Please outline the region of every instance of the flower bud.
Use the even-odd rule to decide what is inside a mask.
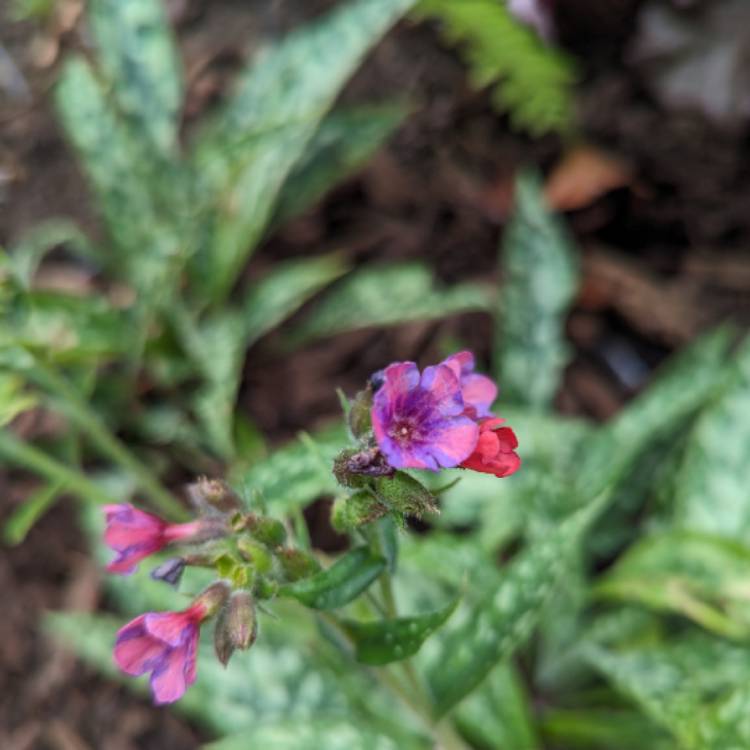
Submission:
[[[321,567],[318,561],[310,554],[301,550],[290,548],[284,548],[279,551],[277,556],[285,575],[286,579],[291,582],[311,576],[320,571]]]
[[[177,586],[180,580],[186,565],[186,560],[181,557],[175,557],[167,560],[152,570],[149,576],[155,580],[161,580],[173,586]]]
[[[369,485],[368,477],[391,476],[395,470],[390,466],[381,452],[376,448],[369,448],[364,450],[358,450],[347,449],[341,452],[334,460],[333,473],[339,484],[345,487],[358,489]]]
[[[255,642],[257,635],[257,620],[255,606],[252,596],[246,591],[241,591],[233,594],[219,616],[215,630],[215,648],[217,657],[222,664],[226,666],[235,649],[246,650]]]
[[[218,510],[224,512],[242,511],[243,506],[238,496],[230,486],[223,480],[203,478],[188,486],[187,490],[191,500],[198,510],[205,511]]]
[[[207,587],[194,601],[190,607],[200,611],[202,620],[210,617],[217,613],[224,604],[229,596],[231,592],[229,585],[222,581],[217,581]]]
[[[344,533],[369,523],[385,515],[388,511],[387,507],[378,501],[370,492],[360,491],[348,497],[341,497],[336,500],[331,511],[331,522],[334,529],[340,533]]]
[[[389,507],[405,515],[420,517],[426,513],[434,513],[439,511],[435,498],[421,483],[406,473],[398,471],[391,477],[380,477],[375,479],[375,492],[378,498]]]
[[[247,514],[244,518],[244,528],[258,541],[270,547],[276,547],[282,544],[286,538],[286,530],[283,524],[278,520],[270,517],[258,516],[254,514]]]
[[[255,571],[262,574],[270,572],[272,565],[272,558],[268,551],[261,545],[245,536],[242,536],[237,539],[237,548],[245,559],[251,563]]]

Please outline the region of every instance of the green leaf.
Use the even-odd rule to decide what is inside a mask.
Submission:
[[[582,710],[570,709],[546,711],[540,721],[541,731],[545,739],[554,747],[562,747],[568,750],[631,750],[635,747],[643,747],[649,750],[678,750],[669,736],[640,713],[631,710],[589,709]]]
[[[241,373],[244,350],[244,325],[235,311],[228,311],[214,316],[204,321],[192,343],[191,357],[199,361],[205,382],[194,397],[194,409],[205,431],[206,442],[216,454],[228,460],[234,455],[233,432],[233,415]]]
[[[309,144],[303,157],[290,174],[280,193],[273,224],[278,225],[303,212],[321,199],[330,189],[364,165],[393,132],[403,123],[408,111],[404,106],[393,104],[353,107],[334,110],[323,121]]]
[[[691,434],[685,453],[682,467],[676,481],[675,523],[685,528],[719,534],[739,540],[747,540],[750,533],[750,437],[750,342],[743,345],[729,371],[729,382],[718,399],[701,416]]]
[[[698,737],[697,745],[703,750],[714,750],[720,748],[730,750],[742,750],[750,746],[750,687],[746,684],[735,689],[728,695],[718,700],[702,715],[696,717],[697,726],[695,732]]]
[[[297,509],[303,508],[322,495],[332,495],[340,490],[332,473],[332,464],[335,456],[347,442],[346,427],[341,423],[336,423],[310,436],[308,440],[298,439],[277,450],[266,459],[247,470],[234,475],[232,479],[233,485],[244,494],[259,493],[274,514],[283,515]]]
[[[496,588],[500,583],[501,575],[494,563],[493,557],[485,552],[476,542],[474,536],[466,535],[459,536],[440,531],[435,531],[426,535],[405,534],[401,544],[399,576],[395,579],[396,585],[411,584],[402,598],[412,606],[416,604],[422,605],[422,595],[429,588],[438,588],[439,595],[424,603],[424,608],[436,608],[446,599],[446,590],[449,596],[460,597],[472,602],[483,597],[486,591]],[[466,585],[469,580],[471,585]]]
[[[289,345],[296,346],[320,338],[367,327],[393,325],[410,321],[440,318],[464,312],[489,309],[489,298],[485,288],[471,283],[456,284],[446,288],[438,286],[427,267],[419,263],[369,265],[351,274],[329,291],[289,337]]]
[[[536,735],[528,696],[516,669],[510,664],[500,664],[495,668],[487,679],[457,708],[455,720],[460,733],[471,742],[472,746],[495,750],[535,750],[541,746]]]
[[[524,173],[517,182],[514,215],[504,234],[501,258],[501,268],[504,282],[500,292],[495,349],[495,370],[499,381],[503,386],[504,398],[540,409],[548,409],[559,387],[562,370],[569,360],[569,347],[565,340],[565,321],[579,282],[577,253],[561,220],[553,215],[546,206],[541,183],[538,177]]]
[[[739,647],[701,633],[691,633],[667,642],[659,642],[617,649],[599,644],[586,644],[584,650],[585,658],[612,683],[615,688],[638,705],[655,722],[671,732],[682,747],[692,750],[715,750],[720,747],[733,747],[718,745],[705,745],[701,738],[701,724],[707,710],[710,714],[717,695],[746,686],[750,675],[750,649]]]
[[[20,505],[16,508],[6,522],[3,530],[4,538],[7,544],[14,545],[20,544],[26,537],[29,531],[37,521],[54,503],[58,499],[64,488],[63,484],[58,482],[44,485],[34,492]]]
[[[426,639],[442,626],[455,611],[457,604],[457,600],[441,609],[427,614],[364,623],[347,620],[342,621],[342,625],[354,642],[357,661],[371,665],[382,665],[408,658],[417,653]]]
[[[196,258],[195,275],[212,301],[223,297],[231,287],[249,254],[263,236],[283,185],[294,167],[300,160],[342,87],[361,62],[368,51],[397,19],[412,6],[414,0],[349,0],[314,23],[292,33],[282,41],[265,49],[251,63],[241,77],[234,95],[213,124],[198,142],[196,152],[197,171],[204,177],[212,192],[221,195],[210,258]]]
[[[418,7],[419,15],[435,16],[443,21],[442,35],[452,44],[459,44],[461,53],[468,65],[473,84],[478,88],[493,86],[493,103],[500,112],[509,112],[512,124],[537,136],[549,131],[567,131],[573,118],[573,87],[576,75],[572,60],[541,40],[535,32],[521,25],[503,4],[494,0],[421,0]]]
[[[122,113],[133,121],[135,132],[146,137],[158,153],[170,155],[176,154],[178,121],[182,100],[182,79],[179,60],[173,36],[168,24],[162,0],[92,0],[89,5],[89,19],[98,50],[98,57],[104,71],[112,86],[112,93]]]
[[[0,427],[7,425],[18,415],[34,407],[37,403],[37,397],[33,394],[26,391],[23,379],[12,373],[0,371]]]
[[[12,329],[18,344],[50,360],[61,362],[90,361],[127,353],[132,345],[132,328],[130,315],[121,310],[115,310],[105,298],[93,295],[81,296],[53,291],[34,291],[24,295],[19,305],[7,314],[6,322]]]
[[[251,728],[241,734],[205,746],[206,750],[247,750],[251,748],[263,748],[263,750],[300,750],[304,748],[324,748],[330,750],[426,750],[427,744],[414,738],[395,738],[386,736],[360,722],[354,723],[344,718],[320,718],[304,724],[291,724],[285,721],[277,724],[264,724]]]
[[[671,531],[642,539],[628,551],[596,586],[594,590],[599,596],[645,605],[661,611],[679,613],[721,636],[746,640],[750,638],[750,592],[746,583],[750,578],[750,549],[725,539],[704,534],[679,531]]]
[[[478,601],[445,633],[441,650],[431,665],[429,676],[438,715],[443,715],[479,685],[496,664],[506,659],[525,642],[538,622],[544,607],[560,578],[564,576],[571,558],[580,543],[581,535],[596,516],[607,497],[603,496],[550,531],[547,535],[526,548],[508,565],[499,584],[477,590]]]
[[[67,135],[77,151],[105,218],[108,232],[114,242],[115,252],[101,257],[116,276],[124,274],[138,290],[163,300],[167,292],[179,282],[179,275],[172,271],[184,244],[176,235],[168,213],[155,206],[150,188],[154,179],[155,165],[144,152],[106,98],[103,87],[83,57],[71,57],[63,67],[56,89],[56,104]]]
[[[374,555],[368,547],[358,547],[347,553],[328,569],[312,576],[293,583],[280,586],[279,595],[294,598],[311,608],[325,610],[338,608],[353,600],[369,587],[386,567],[386,562],[384,558]]]
[[[63,245],[89,260],[95,258],[95,251],[89,240],[76,224],[66,219],[50,219],[35,226],[25,233],[22,238],[11,250],[7,259],[7,264],[16,282],[24,289],[30,289],[32,280],[44,256],[57,246]]]
[[[244,345],[249,346],[292,314],[316,293],[346,272],[347,266],[339,254],[335,253],[310,259],[296,259],[276,264],[271,272],[259,282],[255,284],[242,305],[242,318],[245,338]]]
[[[670,360],[660,371],[655,381],[623,410],[614,421],[593,433],[588,441],[581,446],[580,455],[584,457],[577,467],[575,496],[584,497],[595,495],[622,478],[640,452],[655,441],[669,435],[684,420],[706,404],[726,382],[726,359],[733,331],[726,327],[721,327],[702,337]]]

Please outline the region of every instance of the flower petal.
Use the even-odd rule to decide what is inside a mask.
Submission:
[[[404,446],[398,442],[392,439],[384,432],[379,434],[378,427],[375,427],[375,433],[380,449],[385,456],[390,466],[397,469],[404,468],[415,468],[420,469],[431,468],[419,454],[417,446],[412,445]]]
[[[145,629],[150,635],[168,645],[174,647],[180,646],[196,627],[191,618],[184,612],[165,612],[161,613],[149,613],[145,616],[144,623]]]
[[[165,645],[151,637],[147,632],[144,626],[145,615],[141,615],[118,631],[116,642],[113,653],[114,659],[119,668],[125,673],[136,676],[150,671],[161,658],[165,649]]]
[[[486,376],[478,374],[469,374],[462,379],[461,386],[462,395],[465,405],[473,407],[476,411],[478,417],[483,417],[489,415],[489,410],[497,397],[498,389],[493,380]]]
[[[444,364],[425,368],[420,383],[421,387],[429,392],[433,399],[435,408],[444,416],[454,416],[460,414],[463,410],[463,401],[459,381],[452,369]]]
[[[416,388],[419,382],[419,371],[415,362],[403,362],[393,363],[386,368],[384,373],[385,381],[382,388],[378,392],[378,394],[382,393],[390,399],[403,395]]]
[[[452,369],[456,377],[460,379],[462,375],[466,375],[474,371],[475,364],[474,355],[469,351],[464,350],[451,355],[444,360],[441,364],[448,366]]]
[[[152,674],[150,682],[155,702],[159,704],[172,703],[182,697],[188,685],[186,677],[187,656],[188,646],[184,644],[177,648],[168,649],[161,662]]]
[[[475,422],[467,417],[459,417],[448,421],[436,427],[432,433],[429,445],[425,447],[441,467],[446,468],[456,467],[463,461],[472,454],[477,444],[479,433],[479,427]]]
[[[104,542],[110,547],[118,551],[148,541],[157,544],[167,524],[160,518],[152,514],[139,510],[128,504],[105,506],[106,520],[106,527],[104,535]]]

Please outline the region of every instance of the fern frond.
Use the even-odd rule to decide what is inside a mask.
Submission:
[[[476,87],[494,86],[493,103],[502,112],[508,111],[512,125],[536,135],[552,131],[563,132],[571,128],[573,117],[572,87],[577,77],[572,60],[561,52],[545,45],[533,32],[516,21],[501,0],[422,0],[415,11],[419,17],[436,17],[441,23],[441,33],[448,43],[460,45],[461,52],[469,68],[471,79]]]

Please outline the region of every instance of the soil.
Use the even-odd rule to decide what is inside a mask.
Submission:
[[[748,142],[744,132],[726,133],[700,115],[664,111],[648,93],[639,75],[622,63],[623,46],[634,31],[636,4],[620,0],[618,22],[580,11],[562,19],[561,35],[571,50],[581,52],[580,119],[588,167],[569,168],[562,206],[582,251],[584,282],[567,328],[575,353],[557,400],[561,411],[605,420],[617,411],[667,355],[719,320],[731,319],[744,326],[750,319],[750,259],[744,250],[750,243]],[[563,144],[555,137],[534,140],[510,131],[507,120],[492,110],[487,92],[472,91],[457,55],[441,46],[433,27],[406,22],[386,39],[350,85],[345,97],[370,100],[396,95],[415,101],[415,114],[369,166],[267,242],[254,259],[253,274],[279,258],[341,248],[354,260],[426,258],[445,282],[494,277],[498,241],[509,209],[513,171],[521,164],[536,164],[547,176],[562,171]],[[92,609],[103,605],[99,575],[89,561],[71,502],[60,503],[40,522],[20,547],[4,549],[0,561],[0,588],[5,600],[0,628],[0,746],[5,750],[47,747],[51,750],[192,748],[207,738],[197,729],[89,671],[52,643],[38,627],[42,611],[64,608]],[[55,122],[49,102],[49,90],[65,50],[85,45],[77,15],[78,0],[61,0],[70,17],[53,27],[3,22],[0,26],[0,50],[17,65],[21,85],[0,87],[0,245],[8,245],[41,220],[63,214],[93,233],[99,230],[87,188]],[[489,358],[490,323],[483,315],[468,315],[443,322],[412,324],[393,330],[342,335],[285,355],[273,334],[255,347],[239,405],[276,444],[339,413],[335,386],[351,392],[385,362],[401,358],[428,360],[438,355],[438,341],[450,335],[465,341],[485,364]],[[170,0],[168,6],[178,30],[188,73],[187,131],[220,97],[255,39],[291,26],[333,3],[304,1]],[[1,523],[33,486],[27,478],[6,470],[1,473]],[[593,170],[610,188],[590,186]],[[575,7],[593,5],[589,0],[576,0]]]

